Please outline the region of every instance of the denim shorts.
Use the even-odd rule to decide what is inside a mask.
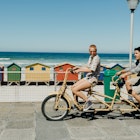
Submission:
[[[91,86],[95,87],[93,86],[97,85],[98,81],[96,77],[91,75],[86,75],[86,77],[84,79],[88,81],[91,85]]]

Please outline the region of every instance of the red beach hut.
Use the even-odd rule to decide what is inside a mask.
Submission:
[[[62,63],[64,64],[60,64],[54,67],[55,75],[55,81],[58,85],[58,83],[63,81],[64,80],[65,72],[67,69],[68,68],[73,68],[74,66],[74,65],[67,63]],[[74,74],[70,73],[68,75],[68,79],[67,80],[68,82],[72,82],[75,83],[78,79],[78,74]]]

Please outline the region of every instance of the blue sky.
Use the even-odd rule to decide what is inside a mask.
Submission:
[[[127,53],[129,52],[130,36],[130,11],[126,0],[0,0],[0,51],[9,51],[50,52],[88,52],[88,46],[91,44],[96,44],[98,48],[98,52],[103,53],[119,53],[117,52]],[[140,46],[140,3],[135,11],[134,18],[134,31],[133,48]]]

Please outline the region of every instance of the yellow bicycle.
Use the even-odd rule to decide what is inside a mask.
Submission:
[[[73,106],[76,106],[77,109],[82,112],[84,104],[82,104],[77,100],[76,102],[73,97],[66,92],[67,86],[67,82],[68,72],[69,74],[71,70],[69,67],[66,71],[63,83],[59,90],[54,92],[50,93],[50,95],[46,97],[42,103],[41,110],[42,110],[42,114],[46,117],[46,119],[54,121],[63,120],[73,108]],[[126,112],[129,112],[140,111],[137,105],[133,102],[128,100],[126,97],[122,96],[124,94],[131,96],[133,96],[129,94],[123,92],[122,91],[120,95],[120,90],[119,83],[120,79],[115,74],[112,78],[112,81],[115,87],[115,91],[113,97],[111,96],[106,95],[102,93],[100,93],[94,90],[93,89],[92,87],[87,90],[89,91],[84,91],[88,93],[88,97],[92,97],[93,99],[93,108],[87,112],[92,112],[95,114],[100,111],[110,111],[117,110],[121,112],[122,114]],[[106,101],[101,99],[100,97],[102,97],[111,100],[110,102],[106,102]],[[129,105],[124,108],[125,107],[121,107],[121,103],[122,104],[126,103]],[[116,108],[114,105],[116,104],[120,105],[120,106]],[[98,106],[94,105],[96,104],[101,104]],[[121,97],[121,101],[120,99]]]

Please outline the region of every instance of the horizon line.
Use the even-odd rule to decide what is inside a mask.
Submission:
[[[47,52],[37,51],[1,51],[0,53],[80,53],[78,54],[83,53],[87,54],[89,52],[66,52],[68,51],[64,52],[54,51],[53,52],[51,51]],[[130,54],[127,52],[99,52],[96,54]]]

